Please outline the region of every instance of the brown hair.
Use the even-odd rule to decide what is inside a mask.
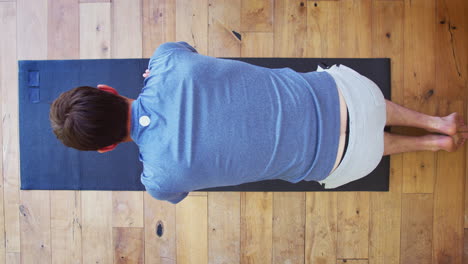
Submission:
[[[96,150],[122,141],[127,135],[128,103],[123,97],[88,86],[81,86],[61,94],[52,104],[49,116],[54,134],[65,145],[80,150]]]

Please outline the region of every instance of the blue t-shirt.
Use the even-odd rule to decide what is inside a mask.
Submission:
[[[298,73],[288,68],[274,69],[261,67],[235,60],[221,59],[202,55],[185,42],[171,42],[160,45],[149,61],[150,76],[146,78],[140,96],[132,103],[131,137],[138,146],[144,169],[140,179],[150,194],[157,199],[177,203],[184,199],[190,191],[212,187],[226,186],[272,179],[280,179],[295,183],[304,180],[321,181],[328,176],[335,162],[338,148],[340,127],[339,97],[334,79],[326,72]]]

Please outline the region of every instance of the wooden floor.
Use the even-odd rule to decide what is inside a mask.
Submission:
[[[345,0],[333,1],[277,0],[114,0],[110,2],[67,0],[0,0],[0,92],[2,125],[0,129],[1,158],[0,225],[0,263],[200,263],[306,263],[389,264],[404,263],[462,264],[468,236],[468,198],[465,191],[466,169],[466,147],[455,153],[439,152],[422,152],[391,156],[391,187],[388,193],[351,192],[343,193],[271,193],[192,193],[177,206],[154,200],[144,192],[50,191],[19,191],[17,60],[28,59],[131,58],[149,57],[158,45],[167,41],[188,41],[202,54],[230,57],[390,57],[392,61],[392,101],[431,115],[446,115],[457,110],[467,118],[468,0]],[[397,128],[393,130],[416,135],[422,131]],[[239,33],[241,38],[236,38],[232,31]]]

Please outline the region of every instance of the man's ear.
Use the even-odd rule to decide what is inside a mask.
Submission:
[[[114,150],[117,146],[119,144],[112,144],[112,145],[99,149],[98,150],[99,153],[103,153]]]
[[[117,89],[116,91],[114,88],[107,85],[101,84],[100,84],[96,87],[99,89],[103,91],[104,91],[115,94],[116,95],[118,95]]]

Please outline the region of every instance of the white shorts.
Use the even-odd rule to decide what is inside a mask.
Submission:
[[[349,136],[347,149],[341,162],[337,168],[325,179],[319,182],[326,189],[335,188],[364,177],[369,174],[377,167],[381,160],[384,152],[384,130],[386,122],[386,103],[383,94],[377,85],[372,81],[350,68],[343,65],[338,66],[334,65],[328,69],[323,69],[318,67],[317,71],[327,71],[334,79],[338,88],[342,93],[348,109],[349,115]]]

